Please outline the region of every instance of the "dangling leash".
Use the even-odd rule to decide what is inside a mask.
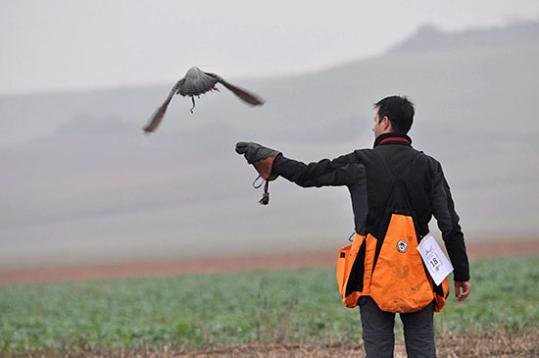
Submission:
[[[270,197],[269,196],[269,180],[263,180],[261,176],[259,175],[254,181],[252,185],[255,189],[259,189],[262,185],[264,185],[264,189],[263,195],[259,202],[262,205],[267,205],[269,202]],[[260,180],[258,179],[262,179],[262,181],[258,184],[256,183]]]

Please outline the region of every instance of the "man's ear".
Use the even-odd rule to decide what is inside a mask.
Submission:
[[[391,131],[392,129],[391,123],[388,117],[386,116],[385,115],[382,119],[382,127],[384,130],[385,131]]]

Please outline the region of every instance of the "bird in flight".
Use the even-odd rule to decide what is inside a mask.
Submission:
[[[193,106],[190,110],[192,114],[195,107],[195,96],[199,96],[209,91],[220,91],[215,86],[219,83],[232,92],[242,100],[250,105],[255,106],[261,105],[264,103],[262,99],[253,94],[243,89],[237,87],[224,80],[223,78],[216,74],[205,72],[196,67],[192,67],[187,72],[184,78],[180,79],[172,88],[168,96],[160,107],[155,112],[152,116],[149,122],[144,128],[144,132],[149,133],[153,132],[158,126],[163,118],[169,104],[175,94],[179,94],[183,96],[190,96],[192,100]]]

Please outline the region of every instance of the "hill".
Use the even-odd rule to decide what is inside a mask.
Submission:
[[[438,158],[444,166],[468,240],[531,236],[538,230],[539,196],[535,186],[539,166],[537,139],[539,131],[535,105],[539,102],[539,44],[534,40],[539,32],[539,22],[512,25],[505,28],[471,30],[459,33],[444,33],[431,27],[422,27],[415,35],[381,56],[355,61],[317,72],[288,77],[261,79],[229,79],[264,96],[268,104],[260,108],[245,107],[228,93],[200,97],[194,116],[189,113],[190,100],[176,97],[162,126],[153,136],[143,136],[141,129],[152,112],[166,95],[172,83],[161,86],[113,89],[98,91],[0,97],[1,186],[5,189],[0,202],[0,261],[7,265],[36,261],[120,260],[136,257],[191,256],[300,249],[307,245],[314,248],[332,248],[341,245],[353,229],[351,208],[346,188],[300,189],[281,179],[271,185],[272,201],[268,208],[256,204],[260,194],[249,187],[256,174],[232,151],[237,140],[253,140],[278,149],[293,158],[309,161],[335,156],[372,145],[372,104],[386,95],[406,94],[416,103],[417,113],[413,131],[414,146]]]

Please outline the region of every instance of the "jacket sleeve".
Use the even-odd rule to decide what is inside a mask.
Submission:
[[[466,281],[470,279],[468,256],[467,256],[463,233],[459,224],[459,217],[455,210],[453,199],[452,199],[449,186],[444,176],[441,164],[433,160],[431,172],[432,187],[431,196],[431,201],[433,214],[437,221],[438,226],[441,232],[448,253],[451,261],[454,267],[454,281]]]
[[[344,155],[332,160],[324,159],[317,162],[313,162],[308,164],[281,156],[276,159],[273,165],[273,169],[272,174],[281,176],[292,182],[302,187],[312,187],[331,186],[350,185],[357,181],[360,177],[364,175],[363,169],[356,155],[352,153]]]

